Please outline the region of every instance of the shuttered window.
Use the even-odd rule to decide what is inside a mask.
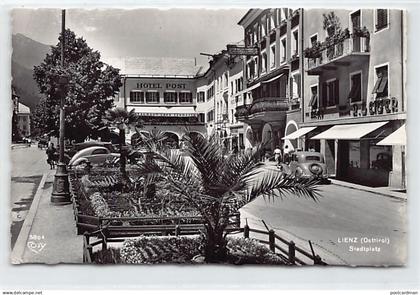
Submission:
[[[356,102],[361,101],[361,74],[356,74],[351,76],[351,89],[348,97],[351,101],[352,102]]]
[[[374,88],[372,92],[374,94],[376,94],[376,98],[388,97],[388,66],[381,66],[383,67],[376,68],[376,72],[377,78]]]
[[[388,26],[388,10],[386,9],[377,9],[376,12],[376,30],[378,31]]]
[[[311,99],[309,103],[309,106],[313,108],[311,109],[315,109],[317,108],[318,100],[318,86],[312,86],[311,89]]]

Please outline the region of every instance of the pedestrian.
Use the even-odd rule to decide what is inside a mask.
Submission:
[[[275,150],[274,151],[274,158],[278,165],[279,163],[280,165],[280,163],[282,159],[282,155],[281,150],[279,146],[276,146]]]
[[[315,148],[312,146],[309,147],[309,152],[315,152]]]
[[[289,147],[289,145],[285,145],[284,148],[284,153],[283,158],[284,156],[284,161],[287,165],[290,161],[290,154],[294,151],[293,147]]]
[[[50,169],[54,169],[55,167],[55,160],[56,148],[54,147],[54,143],[50,142],[46,151],[47,157],[47,162],[50,166]]]

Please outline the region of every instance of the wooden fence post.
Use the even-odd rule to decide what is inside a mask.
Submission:
[[[272,230],[269,230],[269,247],[271,251],[275,253],[275,234],[274,230],[270,229]]]
[[[176,225],[175,228],[175,236],[179,236],[180,234],[180,229],[179,225]]]
[[[295,264],[295,243],[292,241],[290,241],[289,245],[288,254],[289,262],[293,264]]]
[[[244,227],[244,238],[249,238],[249,234],[250,230],[249,226],[246,224]]]

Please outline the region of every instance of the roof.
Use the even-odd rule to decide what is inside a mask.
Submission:
[[[18,108],[18,113],[21,114],[30,114],[31,112],[29,107],[21,103],[19,103]]]
[[[109,58],[108,63],[113,66],[120,69],[122,75],[154,76],[163,77],[195,77],[202,71],[202,67],[196,65],[195,59],[187,58],[159,57],[127,57],[125,58]]]

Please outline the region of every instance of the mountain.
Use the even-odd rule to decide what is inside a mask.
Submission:
[[[12,76],[13,80],[12,83],[15,87],[17,93],[20,97],[20,102],[30,107],[31,111],[34,111],[36,105],[39,101],[41,96],[39,92],[38,87],[33,77],[33,67],[40,64],[45,58],[46,54],[50,52],[50,46],[31,39],[21,34],[12,35],[12,45],[13,49],[12,58]]]

